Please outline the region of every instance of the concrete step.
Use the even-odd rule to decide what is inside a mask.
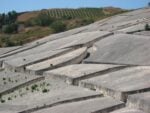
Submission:
[[[67,66],[52,70],[45,72],[44,75],[57,77],[61,78],[67,82],[68,84],[72,84],[76,85],[79,83],[77,82],[84,79],[91,78],[97,76],[103,75],[103,74],[118,70],[119,70],[126,67],[126,66],[119,65],[103,64],[74,64],[76,65],[71,65]]]
[[[85,59],[84,63],[100,63],[98,64],[104,63],[115,64],[126,65],[130,65],[149,66],[150,64],[149,60],[148,60],[150,57],[150,39],[148,36],[125,34],[117,34],[110,36],[106,38],[95,43],[96,50],[89,58]]]
[[[150,72],[150,68],[148,67],[132,67],[128,68],[113,72],[111,72],[102,76],[99,76],[84,80],[80,81],[79,85],[83,87],[89,88],[92,89],[100,90],[103,94],[108,95],[120,100],[125,101],[127,100],[128,95],[133,94],[140,92],[149,91],[150,89],[150,75],[149,77]]]
[[[7,69],[13,71],[22,72],[26,71],[24,70],[25,68],[23,67],[34,64],[35,63],[41,62],[45,60],[47,60],[51,58],[53,58],[57,56],[57,57],[66,53],[72,50],[72,49],[67,48],[69,49],[64,49],[52,51],[48,51],[36,54],[33,54],[26,56],[16,58],[4,61],[3,64],[6,70]]]
[[[142,111],[137,109],[127,108],[123,108],[112,112],[109,113],[146,113]]]
[[[111,111],[124,107],[124,103],[123,103],[119,101],[117,101],[109,97],[101,97],[103,98],[90,99],[82,101],[77,102],[73,102],[65,104],[60,105],[45,109],[34,112],[32,113],[106,113],[110,111]]]
[[[87,54],[87,48],[85,47],[81,48],[80,48],[68,53],[55,58],[50,59],[37,63],[32,65],[26,66],[26,71],[33,74],[42,74],[43,72],[44,71],[56,68],[67,65],[72,64],[80,63],[86,56]]]
[[[40,76],[28,75],[20,73],[15,73],[7,71],[0,71],[0,95],[2,96],[13,92],[14,91],[27,86],[43,80],[46,78],[42,76]]]
[[[150,113],[150,92],[144,92],[146,93],[142,93],[131,95],[128,97],[127,105],[130,107],[140,109],[148,113]]]
[[[13,46],[15,47],[10,47],[0,48],[0,56],[4,54],[8,53],[17,49],[21,47],[22,46]]]
[[[25,88],[22,88],[21,94],[23,94],[23,96],[19,96],[20,93],[16,93],[8,95],[7,95],[6,99],[4,96],[3,99],[5,99],[5,103],[0,103],[0,113],[8,110],[10,111],[14,111],[24,113],[30,113],[31,111],[35,111],[43,109],[52,107],[66,103],[76,102],[85,100],[99,98],[103,97],[103,95],[101,93],[93,91],[83,88],[69,85],[60,79],[52,78],[53,77],[48,77],[44,80],[35,84],[38,86],[36,91],[32,92],[31,87],[33,86],[26,86],[30,89],[28,90],[27,91],[25,86]],[[43,91],[41,90],[45,88],[49,90],[49,91],[45,93],[41,92]],[[12,97],[12,100],[7,100],[8,97]],[[45,87],[40,85],[44,83],[45,83]],[[17,97],[15,99],[13,95],[17,95]],[[46,84],[50,83],[49,84],[49,85]]]

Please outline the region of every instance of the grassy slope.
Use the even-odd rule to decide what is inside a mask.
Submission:
[[[69,20],[63,20],[65,24],[66,22],[67,27],[67,31],[68,30],[72,28],[83,26],[82,21],[83,18],[91,18],[95,21],[100,20],[107,17],[120,13],[124,12],[124,10],[118,8],[108,7],[106,8],[90,8],[82,9],[84,8],[76,9],[50,9],[46,10],[36,11],[21,13],[18,17],[17,21],[20,22],[25,22],[33,18],[37,17],[40,13],[44,11],[45,12],[49,13],[49,15],[51,15],[57,18],[63,18],[61,17],[65,15],[69,16],[72,16],[73,18]],[[52,29],[49,27],[45,27],[35,26],[33,27],[24,27],[26,28],[22,31],[16,34],[4,34],[0,33],[0,47],[12,46],[17,45],[21,45],[43,37],[49,35],[53,33]],[[8,44],[4,42],[9,42]]]

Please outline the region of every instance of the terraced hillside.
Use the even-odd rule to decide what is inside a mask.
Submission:
[[[107,7],[105,8],[86,8],[72,9],[66,8],[68,9],[63,8],[65,9],[52,9],[46,10],[48,9],[43,9],[40,13],[40,11],[31,12],[27,12],[22,14],[18,17],[18,21],[27,21],[28,19],[36,17],[37,15],[41,13],[41,12],[46,14],[51,17],[62,18],[62,17],[66,18],[64,17],[68,18],[66,17],[71,18],[94,18],[92,19],[98,18],[102,18],[106,16],[110,16],[116,14],[124,12],[125,10],[119,8]]]
[[[46,37],[24,45],[11,48],[0,48],[0,113],[150,113],[150,38],[150,31],[144,28],[146,25],[150,25],[150,8],[142,8],[134,11],[107,18],[89,25],[52,35]]]

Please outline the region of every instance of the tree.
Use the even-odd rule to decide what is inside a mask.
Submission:
[[[150,1],[148,4],[148,7],[150,7]]]

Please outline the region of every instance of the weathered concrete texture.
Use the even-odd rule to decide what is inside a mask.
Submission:
[[[94,42],[103,38],[111,34],[110,32],[106,32],[94,31],[95,32],[90,32],[77,34],[72,36],[56,40],[52,41],[46,43],[31,49],[18,53],[14,55],[3,58],[0,59],[0,61],[3,60],[13,59],[19,57],[23,57],[28,55],[40,53],[52,50],[56,50],[60,48],[67,47],[69,48],[71,46],[75,46],[76,49],[76,46],[85,46],[83,45],[91,46]]]
[[[124,109],[117,110],[113,112],[109,112],[112,113],[146,113],[142,111],[137,109],[127,108],[122,108]]]
[[[128,12],[129,13],[120,14],[124,16],[129,16],[127,19],[129,18],[130,19],[145,18],[149,18],[150,17],[149,10],[150,12],[150,8],[148,7],[146,8],[141,8],[134,11]]]
[[[29,91],[27,94],[22,96],[23,97],[18,97],[9,101],[7,101],[4,103],[0,104],[0,113],[3,113],[3,111],[7,111],[7,110],[19,112],[23,112],[27,113],[30,111],[35,111],[41,109],[48,108],[46,107],[51,107],[62,104],[67,103],[79,101],[81,101],[94,98],[98,98],[102,96],[102,94],[98,92],[92,91],[79,87],[74,86],[70,86],[60,79],[52,78],[53,77],[48,77],[43,81],[42,81],[36,85],[40,86],[40,84],[44,82],[49,83],[51,84],[45,88],[49,89],[49,92],[45,93],[39,92],[37,91],[33,92]]]
[[[25,71],[24,68],[25,66],[40,62],[48,59],[53,58],[57,56],[59,56],[68,52],[72,50],[73,49],[71,49],[67,48],[69,49],[64,49],[52,51],[49,51],[35,54],[27,55],[29,56],[20,57],[8,60],[4,62],[4,67],[12,71],[19,71],[23,72]]]
[[[148,67],[131,67],[129,68],[128,68],[113,72],[105,74],[106,75],[100,76],[99,76],[85,80],[83,80],[80,82],[80,86],[83,86],[88,88],[92,88],[98,90],[100,90],[103,94],[112,96],[113,97],[120,100],[125,101],[126,101],[127,98],[129,94],[132,94],[145,91],[150,90],[150,70],[149,72],[150,68]]]
[[[69,42],[59,47],[60,48],[66,48],[80,46],[85,46],[89,47],[93,45],[95,42],[100,40],[108,36],[112,35],[112,34],[111,32],[103,31],[92,31],[94,32],[89,32],[77,34],[72,36],[70,36],[66,38],[63,38],[65,39],[60,41],[67,41]]]
[[[15,46],[17,47],[12,47],[0,48],[0,55],[2,55],[8,53],[17,49],[21,47],[19,46]]]
[[[58,39],[59,39],[70,36],[74,34],[77,34],[84,31],[86,28],[86,26],[84,27],[74,29],[64,32],[56,34],[55,34],[48,36],[47,36],[43,38],[32,42],[24,45],[20,48],[14,51],[8,53],[4,55],[1,55],[0,58],[7,57],[5,56],[10,56],[16,54],[30,49],[35,48],[41,45],[46,43],[47,42],[52,41]]]
[[[121,19],[121,22],[114,23],[112,24],[108,24],[103,26],[99,28],[99,30],[108,31],[114,31],[129,27],[135,25],[139,23],[145,22],[148,20],[143,18],[141,19],[135,19],[127,21],[122,21]]]
[[[50,59],[37,63],[36,63],[32,65],[26,66],[26,70],[30,72],[28,73],[40,74],[44,71],[51,69],[57,68],[63,66],[70,64],[74,64],[79,63],[84,59],[87,54],[87,49],[88,48],[84,47],[73,51],[66,54],[62,55],[61,56]]]
[[[134,25],[130,27],[125,28],[117,31],[117,32],[122,33],[131,33],[138,32],[146,29],[145,28],[146,23],[142,24],[140,24]]]
[[[132,35],[126,34],[117,34],[104,39],[94,44],[97,48],[97,52],[96,50],[91,56],[84,61],[87,63],[106,63],[119,64],[136,65],[150,65],[150,60],[149,62],[150,54],[150,38],[147,36]]]
[[[128,97],[127,105],[130,107],[140,109],[148,113],[150,113],[150,92],[145,92],[147,93],[141,93],[132,95]]]
[[[55,34],[50,35],[43,38],[35,41],[33,43],[32,41],[32,45],[34,43],[45,43],[46,42],[55,40],[60,39],[73,35],[84,32],[87,28],[87,26],[83,26],[83,27],[73,29],[63,32]]]
[[[9,93],[13,91],[28,85],[42,80],[45,78],[43,77],[36,76],[30,75],[31,76],[20,73],[15,73],[7,71],[1,71],[0,74],[0,82],[1,80],[0,85],[0,95],[4,95]]]
[[[120,102],[108,97],[104,97],[102,98],[90,99],[88,100],[76,102],[65,104],[59,105],[54,107],[41,110],[34,112],[32,113],[99,113],[97,112],[101,113],[105,113],[113,110],[118,109],[124,106],[125,105],[121,102]]]
[[[134,33],[136,35],[141,35],[146,36],[150,36],[150,31],[143,31]]]
[[[147,22],[149,20],[150,16],[149,12],[150,8],[143,8],[145,9],[141,9],[130,12],[125,13],[113,16],[99,21],[92,24],[88,26],[86,31],[93,31],[97,30],[106,31],[114,31],[126,28],[140,23]]]
[[[60,68],[45,72],[44,74],[50,76],[58,77],[63,79],[66,80],[67,83],[70,84],[78,84],[78,81],[81,80],[88,78],[90,78],[98,75],[100,76],[102,74],[107,73],[111,71],[115,71],[125,67],[126,66],[117,65],[101,64],[74,64],[76,65],[72,65]]]

